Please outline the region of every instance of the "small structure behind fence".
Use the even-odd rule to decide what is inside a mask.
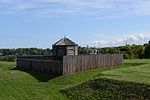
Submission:
[[[50,56],[18,56],[17,59],[17,67],[19,67],[26,70],[41,72],[46,72],[59,75],[64,75],[64,74],[76,72],[88,70],[99,68],[107,67],[111,67],[115,65],[118,65],[123,63],[123,55],[121,54],[102,54],[98,55],[73,55],[63,56],[63,58],[57,58]]]

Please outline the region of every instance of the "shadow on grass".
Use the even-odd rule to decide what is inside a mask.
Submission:
[[[57,75],[52,74],[48,73],[38,72],[29,71],[16,67],[10,70],[19,70],[27,73],[31,75],[38,80],[40,81],[38,82],[46,82],[59,76]]]

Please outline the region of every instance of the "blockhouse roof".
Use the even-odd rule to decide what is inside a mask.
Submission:
[[[69,39],[65,37],[61,39],[57,42],[52,45],[55,46],[68,46],[66,45],[71,46],[75,46],[79,45]]]

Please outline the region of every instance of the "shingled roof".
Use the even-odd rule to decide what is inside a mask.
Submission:
[[[60,46],[58,45],[63,46],[68,46],[66,45],[71,46],[75,46],[79,45],[69,39],[65,37],[61,39],[57,42],[52,45],[55,46]]]

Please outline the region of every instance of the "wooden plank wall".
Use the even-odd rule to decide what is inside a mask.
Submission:
[[[17,56],[17,58],[24,59],[30,59],[43,60],[53,60],[57,59],[51,56],[39,55],[27,55],[25,56]]]
[[[116,65],[122,64],[123,62],[123,55],[121,54],[102,54],[98,55],[82,55],[68,56],[64,56],[63,59],[63,74],[75,72],[81,71],[94,69],[97,68],[110,67]]]
[[[63,57],[63,61],[54,59],[51,57],[42,57],[42,55],[40,59],[39,58],[40,56],[23,56],[17,57],[17,67],[19,67],[23,69],[32,71],[41,72],[46,72],[54,74],[61,75],[68,73],[77,72],[79,71],[90,70],[98,68],[109,67],[113,67],[114,65],[118,65],[123,63],[123,55],[121,54],[101,54],[99,55],[79,55],[65,56]],[[47,59],[48,58],[48,60],[44,60]],[[35,59],[32,59],[33,58]]]
[[[16,62],[17,60],[17,67],[19,67],[25,70],[33,71],[38,72],[46,72],[54,74],[60,75],[64,74],[62,73],[63,71],[63,66],[62,61],[57,61],[43,60],[28,59],[17,58]]]

